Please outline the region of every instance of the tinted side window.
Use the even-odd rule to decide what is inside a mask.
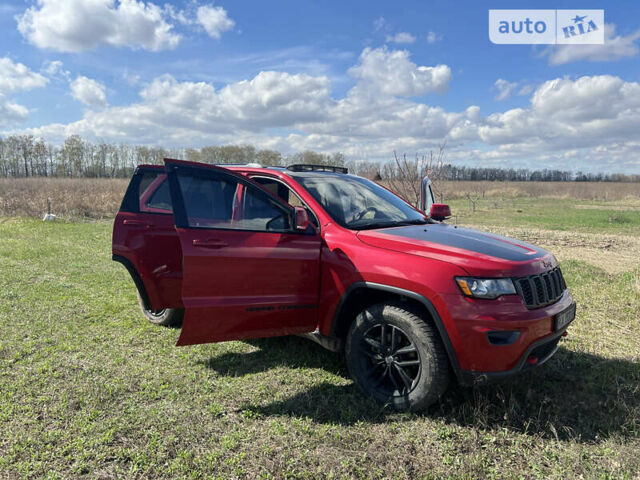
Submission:
[[[242,228],[252,230],[286,231],[290,229],[289,220],[289,214],[266,195],[254,188],[245,188],[243,208],[241,218]]]
[[[188,227],[196,227],[233,229],[261,231],[289,231],[289,215],[287,210],[279,205],[265,194],[254,188],[243,185],[242,201],[238,202],[240,185],[234,179],[215,175],[193,175],[186,173],[178,173],[178,181],[184,202]]]
[[[314,226],[318,227],[318,221],[315,215],[302,201],[294,191],[290,189],[287,185],[279,181],[263,177],[252,177],[252,180],[262,185],[267,190],[283,200],[291,206],[302,206],[306,208],[311,222]]]
[[[172,212],[172,206],[169,186],[168,182],[165,178],[156,189],[152,192],[148,198],[144,203],[145,207],[151,210],[153,209],[164,210],[168,212]]]
[[[166,185],[166,175],[163,170],[149,168],[145,167],[136,172],[132,178],[126,192],[121,205],[120,211],[139,213],[142,212],[149,213],[172,214],[172,209],[170,195]],[[156,195],[157,190],[162,190]]]
[[[180,174],[178,177],[187,216],[188,226],[205,227],[232,228],[233,202],[237,186],[236,182],[230,182],[221,178],[205,178],[197,176],[185,175]]]

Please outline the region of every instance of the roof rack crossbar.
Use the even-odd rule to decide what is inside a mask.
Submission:
[[[306,164],[296,164],[287,166],[287,170],[298,172],[313,171],[321,171],[339,173],[347,174],[349,170],[345,167],[325,165]]]

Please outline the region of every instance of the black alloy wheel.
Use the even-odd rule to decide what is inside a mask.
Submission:
[[[393,325],[383,323],[375,325],[365,332],[362,339],[362,351],[370,359],[370,368],[368,372],[372,382],[380,391],[389,396],[403,396],[408,394],[416,387],[421,371],[421,363],[417,348],[402,329]]]

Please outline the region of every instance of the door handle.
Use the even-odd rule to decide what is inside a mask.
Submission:
[[[134,227],[151,227],[153,226],[150,222],[132,219],[125,219],[123,222],[124,225],[126,225]]]
[[[227,247],[229,245],[221,240],[215,239],[194,239],[192,243],[194,246],[198,247],[211,248],[215,249]]]

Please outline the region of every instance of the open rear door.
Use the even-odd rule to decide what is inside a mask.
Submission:
[[[219,167],[174,160],[165,160],[165,168],[168,175],[176,229],[180,240],[183,258],[182,300],[186,309],[178,345],[183,345],[311,332],[316,328],[320,264],[320,234],[312,227],[303,232],[295,231],[293,224],[293,209],[246,178]]]

